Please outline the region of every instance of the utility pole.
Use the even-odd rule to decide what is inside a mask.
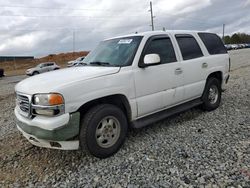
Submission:
[[[150,0],[150,7],[151,19],[151,23],[152,31],[154,31],[154,22],[153,18],[154,20],[153,12],[152,3]]]
[[[73,30],[73,58],[75,58],[75,30]]]
[[[225,24],[223,24],[223,32],[222,39],[225,44],[225,37],[224,39],[225,31]]]

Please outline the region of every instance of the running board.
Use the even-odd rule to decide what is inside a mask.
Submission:
[[[148,125],[164,119],[175,114],[182,112],[199,105],[203,103],[201,99],[199,98],[185,103],[168,109],[161,111],[156,113],[139,119],[134,121],[132,121],[131,126],[134,128],[140,128],[144,127]]]

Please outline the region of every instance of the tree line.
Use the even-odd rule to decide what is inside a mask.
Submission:
[[[239,44],[250,43],[250,35],[249,35],[245,33],[236,33],[230,36],[228,35],[224,37],[224,40],[225,44]]]

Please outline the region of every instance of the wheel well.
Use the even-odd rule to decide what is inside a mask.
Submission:
[[[124,95],[120,94],[115,94],[117,95],[113,95],[100,98],[90,101],[82,105],[78,110],[80,112],[81,116],[86,113],[89,109],[96,105],[101,104],[112,104],[119,107],[124,113],[126,116],[128,121],[131,121],[131,109],[129,103],[127,99]]]
[[[214,72],[209,75],[207,79],[207,80],[212,77],[215,78],[217,78],[220,82],[221,84],[222,82],[222,72],[218,71],[216,72]]]

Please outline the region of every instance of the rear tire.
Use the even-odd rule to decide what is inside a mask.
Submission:
[[[208,79],[206,84],[205,89],[203,93],[202,99],[203,101],[202,108],[205,110],[210,111],[214,110],[219,107],[221,100],[221,91],[222,93],[221,85],[220,81],[217,79],[213,77]]]
[[[122,110],[116,106],[109,104],[101,104],[90,109],[85,115],[82,119],[81,123],[80,138],[80,147],[96,157],[101,158],[106,158],[112,155],[118,151],[124,142],[127,134],[128,125],[127,120]]]

